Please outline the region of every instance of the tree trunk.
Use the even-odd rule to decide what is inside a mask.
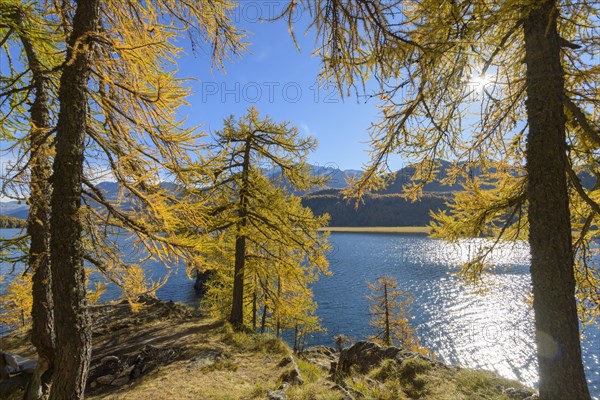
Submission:
[[[252,134],[249,134],[245,146],[241,177],[239,207],[238,211],[240,220],[235,244],[234,276],[233,291],[232,308],[229,321],[236,330],[243,327],[244,321],[243,314],[244,292],[244,269],[246,254],[246,244],[245,229],[248,223],[248,196],[247,198],[249,184],[250,162],[250,154],[252,147]]]
[[[266,319],[268,308],[268,306],[267,305],[263,305],[263,308],[261,320],[261,327],[260,331],[262,333],[260,334],[265,333],[266,325]]]
[[[32,84],[35,90],[35,94],[30,110],[31,123],[30,142],[30,181],[29,212],[27,228],[30,237],[29,268],[32,273],[32,343],[36,348],[38,355],[38,362],[23,399],[34,400],[45,398],[49,394],[54,363],[54,328],[49,245],[49,223],[51,190],[49,180],[51,172],[49,142],[48,136],[50,131],[49,92],[47,73],[39,60],[32,44],[26,35],[20,36],[32,76]],[[25,28],[25,20],[22,10],[18,10],[18,23]]]
[[[99,18],[99,0],[79,0],[74,14],[72,32],[68,41],[67,58],[60,81],[59,96],[60,107],[57,126],[56,153],[53,168],[53,191],[51,201],[51,264],[56,340],[56,369],[50,395],[50,400],[83,399],[91,354],[91,336],[89,318],[86,307],[85,273],[83,263],[82,226],[79,214],[80,210],[86,124],[88,107],[86,93],[90,71],[93,39],[98,30]]]
[[[34,78],[36,93],[30,112],[32,121],[31,140],[31,155],[30,159],[31,173],[28,226],[28,233],[30,237],[29,266],[33,273],[32,278],[32,344],[36,347],[38,355],[38,363],[26,397],[28,399],[38,399],[47,395],[53,371],[54,359],[54,334],[53,303],[51,290],[52,282],[50,267],[49,240],[49,225],[50,187],[48,182],[50,175],[49,151],[46,136],[49,130],[49,121],[47,84],[44,78]],[[30,68],[35,71],[30,61]]]
[[[390,313],[388,298],[388,285],[386,280],[383,284],[384,294],[385,321],[384,341],[387,346],[391,346],[392,344],[391,336],[390,331],[390,316],[389,311]]]
[[[256,332],[257,324],[257,304],[258,300],[257,289],[257,279],[255,275],[254,280],[254,284],[252,300],[252,328],[253,332]]]
[[[296,353],[299,351],[299,339],[298,334],[299,336],[298,324],[296,323],[294,327],[294,339],[293,352]]]
[[[276,337],[279,338],[281,333],[281,322],[280,318],[281,310],[280,311],[281,303],[281,279],[278,275],[277,282],[277,302],[275,303],[276,329]]]
[[[237,329],[243,327],[243,310],[244,288],[244,275],[245,253],[245,237],[244,235],[236,237],[235,248],[234,282],[233,287],[233,298],[232,309],[230,317],[230,323]]]
[[[535,323],[540,379],[539,384],[540,400],[590,399],[582,364],[578,320],[575,296],[575,286],[570,219],[566,175],[567,162],[566,153],[565,117],[563,109],[564,81],[556,19],[558,11],[554,1],[547,1],[531,12],[524,24],[527,72],[527,105],[529,130],[527,149],[527,161],[529,214],[531,259],[531,271],[534,299]]]

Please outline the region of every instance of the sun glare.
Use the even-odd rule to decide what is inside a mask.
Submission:
[[[484,90],[491,82],[490,77],[485,74],[477,76],[476,75],[473,79],[472,83],[474,87],[474,89],[480,92]]]

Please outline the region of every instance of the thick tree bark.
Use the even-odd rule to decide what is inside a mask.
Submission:
[[[49,239],[50,232],[49,227],[50,202],[51,190],[49,182],[51,167],[48,135],[50,131],[49,92],[47,73],[39,60],[32,44],[26,37],[22,35],[21,39],[32,75],[32,83],[35,90],[35,96],[30,109],[31,122],[32,128],[30,134],[30,183],[29,212],[27,229],[30,237],[29,267],[32,272],[32,344],[37,348],[38,360],[36,368],[23,399],[31,400],[44,398],[48,395],[52,378],[54,362],[54,333],[53,302],[51,290],[51,281]],[[20,14],[19,19],[22,25],[24,18]]]
[[[50,395],[50,400],[83,399],[91,354],[91,340],[90,325],[86,305],[85,274],[83,264],[82,225],[79,214],[81,198],[86,122],[88,116],[86,91],[89,77],[93,40],[98,30],[99,18],[99,0],[78,0],[73,22],[73,29],[68,42],[67,62],[64,67],[60,82],[59,97],[60,107],[57,126],[56,153],[53,168],[53,191],[51,201],[51,262],[56,340],[56,369]]]
[[[527,72],[527,105],[529,130],[527,149],[527,161],[529,214],[531,259],[531,271],[534,299],[536,338],[538,350],[540,400],[590,399],[582,364],[578,320],[575,296],[574,266],[566,174],[567,163],[566,150],[565,117],[563,107],[564,81],[556,19],[558,11],[555,2],[551,0],[542,4],[531,12],[524,24]]]

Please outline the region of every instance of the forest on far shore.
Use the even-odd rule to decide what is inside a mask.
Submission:
[[[364,196],[361,203],[357,208],[355,200],[346,200],[340,190],[330,189],[303,196],[302,204],[312,210],[315,215],[330,214],[329,227],[363,227],[374,226],[383,227],[406,226],[427,226],[431,220],[430,211],[439,211],[447,209],[446,203],[451,199],[452,193],[424,193],[421,199],[415,202],[405,199],[400,193],[384,194],[373,194]]]

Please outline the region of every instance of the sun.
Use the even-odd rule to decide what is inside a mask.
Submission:
[[[482,74],[477,76],[473,77],[472,83],[474,87],[477,91],[482,92],[490,83],[491,85],[491,80],[489,76],[486,74]]]

